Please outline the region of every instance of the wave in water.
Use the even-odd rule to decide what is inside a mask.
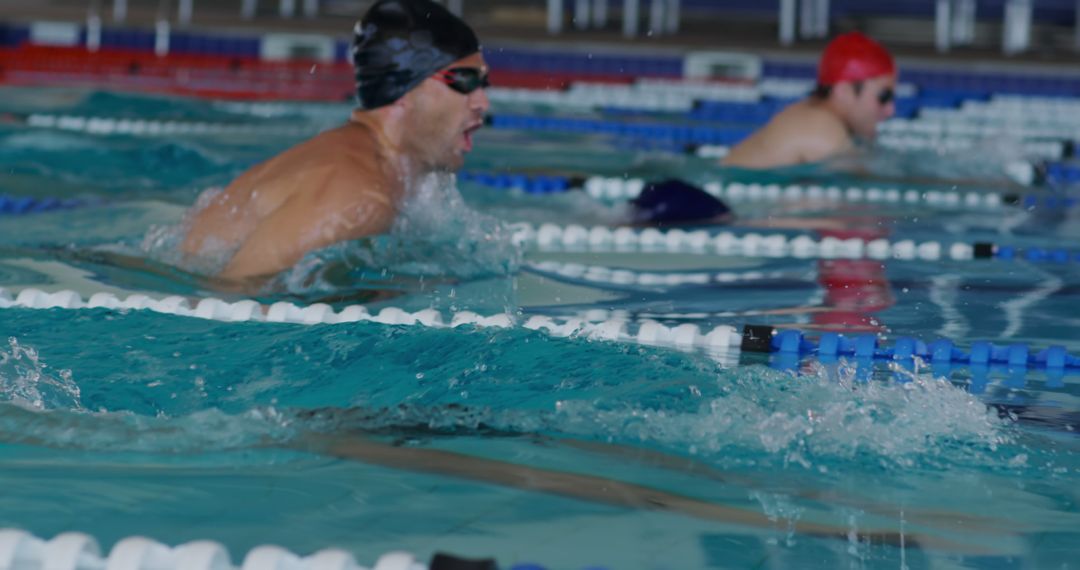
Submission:
[[[319,337],[318,344],[291,345],[287,337],[276,336],[266,354],[237,352],[237,370],[216,378],[194,362],[140,350],[138,362],[160,379],[115,372],[138,383],[122,385],[85,375],[92,384],[95,413],[84,412],[78,399],[79,389],[69,373],[48,375],[33,351],[15,343],[2,368],[9,401],[42,402],[24,414],[5,414],[4,438],[9,441],[33,440],[56,446],[135,447],[141,450],[217,449],[286,441],[297,433],[351,430],[388,434],[429,430],[432,434],[532,434],[647,446],[721,465],[752,463],[824,470],[855,463],[882,468],[943,468],[962,465],[1004,465],[1005,449],[1017,445],[1016,430],[976,397],[945,381],[915,374],[909,382],[854,381],[854,370],[843,367],[838,375],[817,367],[800,377],[754,365],[726,371],[700,355],[673,354],[661,349],[626,347],[582,340],[549,341],[537,333],[505,331],[494,335],[456,331],[394,330],[373,337],[358,330],[328,336],[306,329],[289,334]],[[383,361],[383,379],[355,375],[374,366]],[[272,376],[242,364],[250,357],[258,357]],[[191,382],[175,377],[191,364],[200,370]],[[12,374],[15,353],[32,367]],[[73,425],[95,437],[72,440]],[[448,355],[436,366],[422,364],[436,353]],[[265,344],[262,335],[248,334],[252,346]],[[425,370],[414,374],[394,374],[396,368]],[[202,339],[211,346],[218,331]],[[456,348],[442,342],[453,335]],[[296,365],[274,364],[283,358]]]
[[[126,137],[116,137],[104,142],[98,137],[74,133],[31,130],[0,134],[0,164],[6,171],[41,178],[41,187],[55,187],[58,181],[76,188],[84,195],[100,193],[115,201],[120,198],[208,185],[234,174],[235,164],[233,160],[196,142],[157,141]]]

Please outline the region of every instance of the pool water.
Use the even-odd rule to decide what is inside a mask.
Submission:
[[[451,329],[359,323],[328,325],[217,322],[138,311],[7,309],[0,311],[4,344],[0,345],[0,523],[47,537],[70,529],[89,532],[105,545],[137,533],[171,544],[210,537],[238,553],[268,542],[302,553],[342,546],[368,562],[387,550],[404,549],[425,557],[438,550],[562,568],[1069,568],[1077,566],[1080,398],[1075,376],[1059,385],[1039,372],[957,370],[949,379],[879,363],[870,373],[855,362],[804,360],[792,371],[753,354],[731,363],[697,351],[551,336],[520,327]],[[877,262],[729,256],[703,253],[546,251],[514,245],[507,222],[604,224],[617,222],[623,210],[577,192],[537,197],[442,179],[425,188],[397,234],[317,251],[255,296],[259,300],[353,304],[511,315],[518,323],[533,315],[573,317],[595,310],[702,326],[765,324],[811,331],[843,330],[932,339],[1063,346],[1077,355],[1077,265],[1002,260]],[[0,218],[0,288],[129,293],[236,299],[173,254],[184,212],[205,189],[222,186],[248,166],[344,118],[348,107],[309,105],[267,117],[215,102],[50,89],[4,89],[0,111],[17,118],[34,113],[251,125],[249,133],[131,136],[0,124],[0,189],[4,195],[82,199],[82,208]],[[1043,247],[1066,246],[1077,232],[1068,212],[956,212],[913,205],[737,204],[740,232],[786,217],[877,237]],[[467,169],[699,178],[719,172],[704,159],[619,149],[599,137],[482,131]],[[770,176],[874,185],[840,173],[794,171]],[[630,283],[588,278],[590,267],[656,275]],[[989,177],[975,185],[950,179],[941,186],[983,190],[1002,181]],[[672,273],[724,276],[697,283],[663,280]],[[793,235],[822,235],[811,229],[766,229]],[[956,165],[946,156],[938,172],[953,177]]]

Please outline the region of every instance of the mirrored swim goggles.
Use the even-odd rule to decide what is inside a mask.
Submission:
[[[432,77],[444,83],[456,92],[467,95],[481,88],[486,88],[490,87],[489,77],[487,73],[483,73],[481,69],[469,67],[456,67],[436,72]]]

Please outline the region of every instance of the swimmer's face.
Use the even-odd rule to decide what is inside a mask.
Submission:
[[[484,88],[488,70],[482,55],[477,53],[455,62],[426,80],[407,95],[410,99],[409,121],[413,154],[427,167],[436,170],[456,171],[464,164],[465,155],[473,148],[473,133],[483,125],[484,116],[491,106]]]
[[[840,94],[846,99],[842,107],[845,111],[845,119],[850,129],[862,139],[873,139],[876,134],[878,124],[892,117],[895,113],[895,92],[897,81],[895,76],[884,76],[863,81],[859,87],[852,83],[844,84],[844,88]]]

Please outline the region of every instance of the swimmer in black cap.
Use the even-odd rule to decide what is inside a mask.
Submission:
[[[231,280],[255,280],[288,269],[310,251],[342,241],[383,233],[391,228],[407,189],[428,173],[459,170],[490,104],[485,93],[488,72],[477,38],[467,24],[431,0],[379,0],[356,25],[352,56],[356,74],[358,104],[347,124],[321,134],[247,171],[221,192],[200,199],[182,247],[189,256],[225,251],[230,255],[219,276]]]

